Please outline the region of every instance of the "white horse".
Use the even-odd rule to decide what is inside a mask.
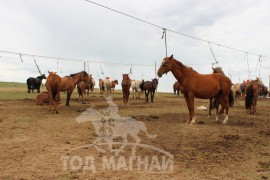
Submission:
[[[112,84],[112,80],[111,82],[110,78],[106,78],[103,82],[104,82],[104,88],[106,93],[106,97],[108,97],[111,92]]]
[[[142,91],[140,87],[140,86],[142,83],[142,81],[140,80],[131,80],[131,89],[133,93],[133,100],[134,98],[134,94],[136,97],[136,99],[140,99],[140,95]]]

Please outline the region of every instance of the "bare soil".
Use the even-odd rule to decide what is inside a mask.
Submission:
[[[249,116],[243,105],[236,105],[230,111],[228,124],[224,125],[220,122],[216,122],[214,115],[207,119],[207,112],[196,110],[197,120],[197,125],[184,125],[189,116],[183,97],[178,98],[171,94],[158,93],[154,103],[147,103],[143,100],[135,100],[131,98],[128,106],[123,105],[120,93],[112,95],[115,103],[119,106],[119,115],[124,116],[129,116],[144,123],[149,134],[156,134],[157,138],[150,138],[142,131],[138,134],[142,143],[165,150],[173,155],[173,170],[161,171],[157,169],[137,169],[138,164],[131,169],[122,168],[106,170],[101,170],[101,157],[112,157],[109,153],[102,154],[92,147],[87,147],[73,151],[72,149],[92,143],[98,137],[91,122],[77,124],[76,118],[88,108],[103,109],[109,106],[99,94],[90,95],[85,104],[79,103],[76,92],[70,103],[71,107],[65,107],[63,101],[59,108],[60,114],[50,114],[47,110],[49,105],[37,106],[31,99],[13,100],[0,100],[0,179],[270,179],[270,99],[258,99],[258,114]],[[68,165],[64,170],[62,156],[76,156],[85,157],[89,155],[95,157],[96,172],[81,169],[75,170]],[[162,154],[138,146],[137,156],[150,158],[157,157],[161,159]],[[118,157],[125,157],[127,162],[132,147],[127,146],[122,153],[113,156],[118,163]],[[196,99],[195,106],[208,106],[208,100],[202,100]],[[127,141],[134,143],[134,139],[129,136]],[[122,139],[115,139],[116,142]]]

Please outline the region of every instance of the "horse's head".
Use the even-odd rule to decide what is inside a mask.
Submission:
[[[212,66],[213,73],[220,73],[224,75],[224,73],[221,67],[217,67],[213,68]]]
[[[158,84],[158,79],[154,78],[153,80],[152,78],[152,82],[155,89],[156,88]]]
[[[48,71],[49,75],[56,74],[58,72]],[[44,76],[46,77],[45,74]],[[45,77],[45,79],[46,79],[46,78]]]
[[[171,57],[165,57],[162,62],[160,67],[157,72],[158,76],[161,77],[162,77],[163,74],[168,72],[172,70],[172,63],[173,55],[169,56]]]
[[[257,77],[256,76],[256,80],[257,80],[259,85],[262,86],[264,86],[264,84],[261,78]]]
[[[80,73],[81,82],[82,81],[86,81],[84,82],[89,83],[90,81],[90,77],[87,72],[83,71]]]
[[[46,79],[46,75],[44,74],[42,74],[41,77],[42,79]]]
[[[115,84],[119,85],[118,84],[118,80],[115,80]]]
[[[129,79],[129,74],[121,74],[123,75],[123,79]]]

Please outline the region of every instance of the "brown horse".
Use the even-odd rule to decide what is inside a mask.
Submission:
[[[259,93],[259,87],[258,80],[253,80],[255,81],[251,81],[250,85],[246,88],[246,92],[245,103],[246,109],[249,109],[250,110],[250,114],[255,114],[256,111],[257,113],[256,105],[257,107],[257,100]]]
[[[64,91],[68,92],[67,93],[66,106],[67,106],[71,105],[69,103],[71,95],[74,89],[79,82],[84,81],[88,83],[90,81],[88,73],[87,73],[84,71],[74,74],[70,74],[72,75],[68,76],[61,78],[61,92]]]
[[[35,101],[37,105],[42,105],[46,103],[49,103],[49,96],[48,91],[43,91],[43,92],[37,95]]]
[[[85,104],[84,97],[85,92],[88,88],[88,92],[90,88],[90,84],[84,81],[82,81],[77,84],[77,89],[79,96],[79,101],[80,101],[84,104]],[[88,97],[88,94],[87,95]]]
[[[55,111],[57,115],[59,113],[58,109],[58,105],[60,100],[60,88],[61,80],[60,76],[59,76],[54,72],[49,72],[49,75],[47,79],[46,84],[45,84],[48,91],[49,97],[49,101],[50,103],[49,112],[50,110],[52,114]],[[52,107],[54,104],[54,110],[53,112]]]
[[[231,85],[231,80],[227,77],[219,73],[215,74],[208,74],[204,75],[198,73],[191,68],[187,67],[180,62],[174,59],[172,54],[172,57],[167,57],[163,59],[162,63],[157,73],[160,78],[163,74],[171,71],[176,79],[178,80],[181,85],[181,91],[184,95],[188,107],[189,113],[189,119],[186,124],[194,124],[196,119],[194,111],[194,98],[207,99],[214,97],[222,106],[220,113],[225,109],[226,111],[226,115],[223,123],[226,124],[228,120],[229,104],[229,97]]]
[[[180,85],[178,81],[176,81],[173,86],[173,87],[174,94],[175,96],[177,91],[177,96],[179,96],[180,92]]]
[[[101,79],[99,79],[99,82],[100,94],[103,94],[104,90],[105,92],[104,81]]]
[[[148,97],[150,92],[151,96],[151,101],[152,103],[154,99],[154,95],[158,84],[158,80],[155,78],[153,79],[151,80],[153,81],[146,81],[144,82],[143,80],[142,85],[142,90],[146,91],[145,92],[146,103],[147,102],[149,102]]]
[[[128,104],[129,96],[130,92],[129,92],[131,85],[131,79],[130,79],[128,74],[123,74],[123,77],[121,85],[122,87],[123,98],[123,102],[125,105]]]
[[[267,86],[262,85],[260,89],[259,94],[261,96],[266,97],[268,94],[269,93],[268,88]]]
[[[111,90],[112,88],[112,92],[114,95],[115,86],[118,85],[118,80],[114,80],[113,82],[112,80],[112,85]]]
[[[218,112],[219,109],[219,105],[216,99],[214,98],[210,98],[209,109],[208,117],[212,116],[211,115],[211,110],[215,108],[216,108],[216,112]],[[213,68],[212,66],[213,73],[219,73],[225,76],[225,74],[222,69],[221,67],[217,67]],[[234,104],[234,102],[233,93],[231,89],[230,91],[229,97],[230,101],[229,99],[230,106],[231,108]],[[216,117],[218,117],[217,114]]]

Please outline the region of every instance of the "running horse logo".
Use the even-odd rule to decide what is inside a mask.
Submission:
[[[144,123],[135,119],[131,117],[121,117],[118,113],[118,107],[113,101],[112,97],[107,97],[106,100],[109,105],[108,109],[97,110],[90,108],[83,112],[80,116],[76,118],[77,123],[82,123],[90,121],[93,125],[96,132],[97,136],[96,140],[94,140],[93,144],[96,149],[100,152],[105,153],[105,149],[99,147],[98,145],[105,141],[105,144],[108,145],[108,150],[116,155],[119,155],[119,153],[124,151],[124,148],[128,145],[132,145],[132,156],[135,156],[136,152],[136,147],[140,144],[141,140],[138,135],[140,131],[144,132],[148,138],[156,138],[156,135],[148,134],[147,129]],[[128,143],[128,134],[135,140],[135,143]],[[121,144],[120,148],[116,149],[113,148],[113,145],[117,145]],[[114,139],[119,139],[119,136],[123,142],[114,142]]]

